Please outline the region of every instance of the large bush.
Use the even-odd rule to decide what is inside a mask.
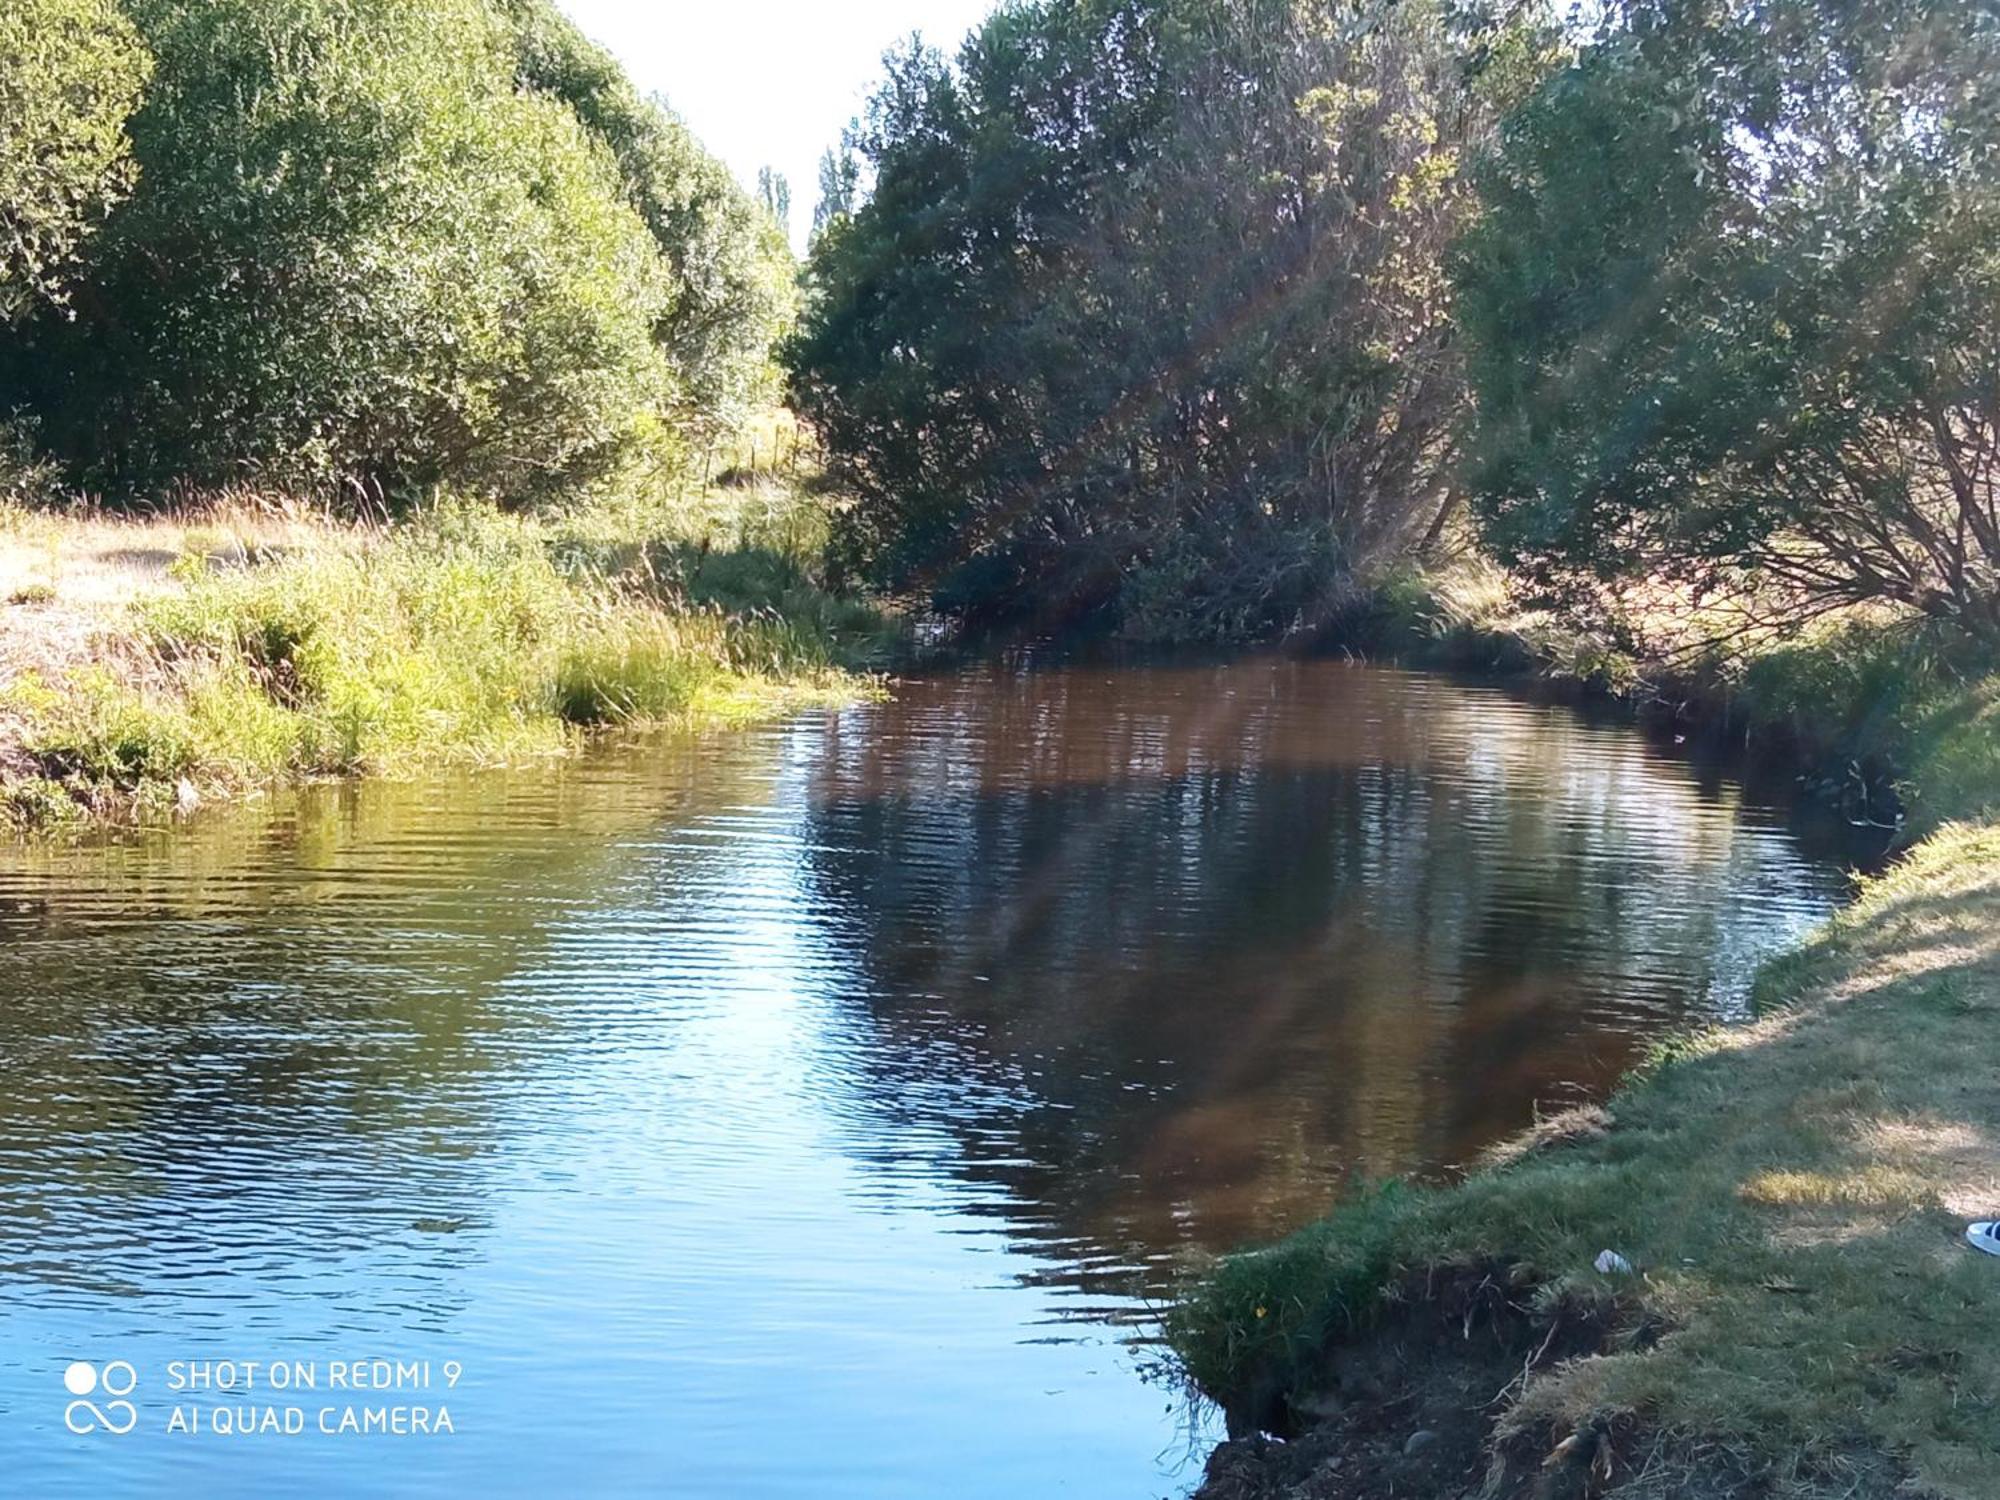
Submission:
[[[810,307],[790,353],[794,396],[861,499],[848,524],[849,545],[891,583],[931,585],[946,606],[973,609],[1029,597],[1055,604],[1119,601],[1131,626],[1159,634],[1244,633],[1310,624],[1354,572],[1421,542],[1447,515],[1461,385],[1441,258],[1468,206],[1458,153],[1488,127],[1486,81],[1441,9],[1425,4],[1365,6],[1336,13],[1276,0],[1046,0],[1002,10],[965,44],[954,66],[921,49],[898,56],[855,142],[874,172],[871,197],[820,233],[810,264]]]
[[[112,0],[12,0],[0,9],[0,323],[20,314],[35,300],[61,297],[65,270],[80,244],[131,185],[133,169],[125,127],[148,74],[149,61],[132,27]]]
[[[790,327],[796,308],[796,268],[781,227],[661,103],[641,97],[610,54],[591,43],[546,0],[503,0],[514,26],[522,82],[563,100],[616,157],[626,197],[646,221],[670,269],[670,296],[656,323],[656,335],[677,377],[676,418],[702,438],[712,439],[777,394],[772,346]]]
[[[1478,509],[1495,549],[1562,596],[1586,601],[1627,579],[1681,582],[1691,596],[1734,596],[1790,622],[1865,600],[1887,600],[1983,634],[2000,633],[2000,19],[1977,0],[1635,0],[1613,7],[1603,35],[1508,121],[1503,147],[1481,177],[1487,208],[1462,260],[1462,305],[1479,405]]]
[[[665,290],[649,236],[619,198],[612,164],[560,103],[516,92],[506,29],[477,0],[137,0],[132,9],[159,63],[156,77],[132,129],[142,182],[94,246],[90,295],[75,322],[40,321],[17,368],[41,404],[47,436],[103,484],[134,486],[243,477],[375,491],[452,478],[516,497],[587,474],[607,462],[666,388],[649,321]]]
[[[762,368],[786,279],[758,260],[760,282],[732,262],[764,254],[762,217],[678,127],[636,99],[610,60],[577,42],[575,55],[596,67],[589,86],[532,62],[513,13],[477,0],[133,0],[128,9],[156,60],[156,75],[130,127],[139,184],[88,249],[72,316],[37,315],[0,355],[0,405],[32,409],[43,437],[87,481],[117,492],[248,479],[375,499],[446,480],[519,501],[591,479],[644,442],[668,444],[690,423],[735,414]],[[635,152],[662,174],[645,193],[634,185]],[[613,103],[631,115],[618,130],[606,126]]]

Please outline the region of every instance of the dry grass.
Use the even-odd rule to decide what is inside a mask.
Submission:
[[[89,656],[96,636],[123,623],[132,605],[180,588],[170,571],[183,556],[200,555],[220,565],[246,566],[297,550],[359,545],[365,529],[335,524],[298,504],[245,494],[225,497],[163,514],[128,517],[106,512],[48,513],[0,506],[0,688],[25,671],[67,667]]]
[[[247,493],[220,496],[162,513],[134,516],[83,508],[53,513],[0,504],[0,702],[23,680],[57,681],[95,662],[123,680],[138,681],[154,669],[132,631],[136,608],[184,589],[172,570],[182,558],[203,557],[220,567],[247,567],[303,549],[323,552],[362,545],[367,528],[333,523],[297,502]],[[26,719],[18,710],[0,709],[0,779],[17,778],[33,770],[24,750]]]

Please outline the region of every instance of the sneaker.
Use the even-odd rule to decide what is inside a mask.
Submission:
[[[2000,1221],[1981,1221],[1970,1224],[1965,1233],[1966,1239],[1973,1247],[1991,1255],[2000,1256]]]

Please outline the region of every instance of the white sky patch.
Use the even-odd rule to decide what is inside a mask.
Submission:
[[[557,0],[588,36],[611,50],[643,91],[660,94],[747,187],[754,187],[759,167],[768,165],[785,175],[792,186],[790,237],[802,248],[817,195],[818,158],[862,107],[881,75],[881,56],[915,31],[949,55],[993,6],[993,0],[656,0]]]

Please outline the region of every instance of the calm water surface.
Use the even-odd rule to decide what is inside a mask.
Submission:
[[[1248,662],[1225,667],[980,669],[904,684],[894,701],[735,735],[624,746],[573,763],[399,785],[329,788],[198,821],[193,832],[125,847],[0,855],[0,1492],[30,1496],[201,1495],[1166,1496],[1193,1482],[1188,1415],[1141,1375],[1148,1310],[1189,1256],[1275,1235],[1322,1211],[1347,1175],[1446,1170],[1545,1106],[1599,1091],[1660,1030],[1741,1009],[1750,968],[1838,899],[1839,867],[1724,775],[1696,771],[1628,729],[1435,678],[1328,663]],[[70,1434],[62,1374],[72,1360],[131,1363],[135,1430]],[[170,1391],[171,1361],[297,1362],[315,1388]],[[444,1405],[452,1435],[320,1434],[321,1408]],[[431,1361],[428,1390],[331,1390],[333,1360]],[[209,1422],[271,1405],[302,1408],[304,1433],[216,1434]],[[169,1433],[175,1405],[202,1412],[202,1431]]]

